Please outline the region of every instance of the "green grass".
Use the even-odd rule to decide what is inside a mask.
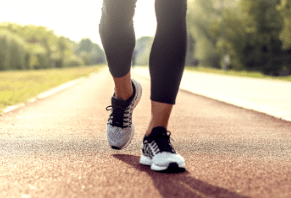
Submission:
[[[277,77],[276,77],[265,75],[259,72],[255,72],[239,71],[230,70],[226,71],[219,69],[212,68],[206,67],[190,67],[188,66],[184,69],[187,71],[194,71],[208,73],[224,75],[237,76],[245,77],[260,78],[277,80],[290,81],[291,81],[291,76]]]
[[[0,114],[7,107],[13,105],[26,102],[30,99],[45,91],[64,83],[81,77],[86,76],[94,72],[98,72],[100,69],[104,68],[104,65],[100,66],[94,66],[82,67],[70,68],[56,69],[25,71],[10,71],[0,72]]]

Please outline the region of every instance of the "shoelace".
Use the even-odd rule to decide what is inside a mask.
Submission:
[[[154,142],[157,143],[153,145],[155,146],[153,147],[156,154],[158,153],[165,152],[175,153],[175,151],[172,146],[170,141],[171,137],[170,139],[171,132],[169,131],[166,132],[168,133],[161,133],[157,136],[155,137]]]
[[[111,111],[112,109],[112,112],[109,117],[109,120],[113,121],[111,123],[112,126],[115,126],[123,128],[127,127],[129,125],[124,126],[124,122],[125,124],[129,123],[128,120],[124,120],[128,118],[128,117],[124,116],[125,113],[129,113],[125,110],[128,110],[117,106],[107,106],[106,109],[107,111]]]

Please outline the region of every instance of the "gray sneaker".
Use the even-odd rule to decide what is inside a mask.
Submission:
[[[111,100],[111,105],[106,108],[107,111],[111,111],[107,124],[107,138],[110,145],[113,149],[122,149],[128,146],[132,139],[134,134],[135,128],[134,124],[132,120],[133,109],[136,107],[140,100],[142,93],[142,88],[140,84],[136,81],[132,79],[133,90],[133,95],[129,99],[125,101],[121,99],[118,99],[113,96]]]

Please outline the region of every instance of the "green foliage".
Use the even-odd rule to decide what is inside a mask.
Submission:
[[[60,37],[54,34],[54,32],[42,26],[27,25],[23,26],[13,23],[0,23],[0,70],[25,69],[39,69],[74,66],[78,66],[86,64],[105,63],[105,56],[103,50],[98,45],[93,43],[90,39],[85,39],[80,42],[80,44],[74,42],[69,39],[62,36]],[[90,48],[84,48],[89,42]],[[87,51],[85,56],[81,51]],[[76,49],[81,49],[78,53]]]
[[[277,8],[280,13],[282,17],[284,22],[282,32],[280,33],[280,37],[279,37],[282,42],[283,42],[283,46],[282,46],[284,50],[289,49],[291,49],[291,0],[281,0],[281,4],[277,6]]]
[[[291,60],[290,55],[291,50],[287,51],[282,51],[282,42],[285,43],[285,49],[287,49],[288,41],[291,37],[286,35],[290,34],[282,29],[285,21],[285,28],[287,28],[286,21],[288,17],[284,21],[281,15],[288,16],[278,12],[284,9],[290,8],[282,3],[279,7],[277,6],[278,0],[239,0],[239,6],[227,7],[226,5],[223,14],[225,30],[225,36],[226,40],[224,41],[222,37],[222,17],[217,17],[208,27],[208,33],[203,33],[207,37],[211,36],[216,45],[217,51],[222,58],[223,47],[225,48],[226,52],[231,58],[231,68],[237,70],[247,70],[260,71],[265,74],[274,75],[291,72]],[[196,28],[193,24],[191,28]],[[288,38],[283,39],[283,35]]]
[[[92,42],[89,38],[86,38],[81,40],[77,47],[76,52],[83,60],[86,65],[100,64],[104,64],[106,62],[105,55],[102,49],[96,44]]]
[[[231,59],[231,63],[230,68],[237,70],[247,70],[260,71],[265,74],[272,75],[278,75],[291,73],[291,59],[290,55],[291,51],[291,0],[238,0],[223,0],[219,1],[211,0],[207,1],[199,0],[189,0],[188,28],[190,33],[194,38],[195,43],[194,57],[200,59],[201,64],[209,66],[212,60],[218,61],[217,56],[222,60],[223,48]],[[220,3],[224,1],[224,8],[223,10]],[[221,30],[224,25],[225,31]],[[226,35],[224,40],[222,35]]]
[[[247,33],[251,35],[250,44],[254,44],[267,45],[270,43],[271,39],[277,39],[280,32],[282,28],[282,19],[276,8],[277,0],[259,0],[255,1],[249,0],[240,0],[240,4],[243,16],[243,20],[242,21],[244,26]]]
[[[93,47],[93,42],[88,38],[84,38],[86,39],[83,39],[80,41],[79,48],[78,50],[84,52],[90,53]]]
[[[26,25],[28,26],[21,26],[17,24],[13,23],[3,23],[1,24],[2,28],[3,28],[7,29],[15,34],[16,34],[26,41],[27,53],[29,54],[27,59],[29,59],[28,69],[33,69],[46,68],[50,67],[50,65],[48,61],[50,57],[44,57],[51,53],[50,52],[50,47],[51,45],[55,45],[55,43],[58,39],[59,38],[55,35],[54,35],[53,31],[47,30],[47,28],[42,26]]]
[[[12,33],[8,30],[6,30],[1,28],[0,31],[0,70],[14,69],[26,69],[27,65],[26,60],[26,48],[25,41],[17,35]]]
[[[71,57],[64,60],[64,64],[66,67],[70,67],[79,66],[86,65],[83,60],[82,57],[78,56],[77,56],[74,54],[73,54],[70,56]]]
[[[188,28],[189,33],[191,34],[195,41],[195,48],[193,57],[199,59],[200,63],[204,65],[208,65],[217,66],[217,61],[218,53],[216,50],[216,39],[211,36],[211,31],[209,31],[210,25],[216,20],[219,13],[215,7],[215,0],[207,0],[209,1],[201,0],[189,0],[188,3],[188,14],[187,18]]]
[[[0,70],[5,70],[9,68],[10,54],[8,49],[7,51],[9,44],[9,39],[10,35],[11,35],[9,31],[2,29],[0,29]]]
[[[230,56],[231,62],[231,67],[234,69],[238,70],[242,70],[244,67],[243,56],[242,56],[247,40],[245,32],[244,27],[242,24],[242,20],[240,17],[240,13],[237,7],[236,8],[226,9],[225,8],[224,17],[224,23],[227,24],[225,28],[225,35],[226,39],[225,43],[221,37],[221,25],[222,21],[218,20],[212,23],[209,29],[214,40],[216,40],[216,46],[218,51],[220,55],[221,58],[222,56],[222,49],[224,44],[224,46],[226,50],[226,53]]]
[[[277,0],[261,0],[257,1],[247,0],[241,0],[240,4],[243,15],[242,21],[245,28],[247,39],[247,43],[244,54],[245,60],[244,64],[248,69],[255,68],[261,71],[266,74],[273,74],[277,73],[281,70],[283,66],[282,62],[276,58],[282,55],[281,48],[281,43],[279,39],[279,35],[282,29],[283,23],[282,18],[276,8]]]
[[[26,53],[25,44],[23,40],[17,36],[12,39],[11,38],[10,47],[10,55],[11,53],[10,62],[10,68],[18,70],[25,69],[25,57]]]
[[[154,38],[146,36],[139,38],[136,42],[134,58],[135,58],[134,64],[137,65],[149,65],[149,61],[150,53],[153,41],[154,41]]]

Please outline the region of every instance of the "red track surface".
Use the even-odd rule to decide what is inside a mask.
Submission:
[[[265,197],[291,197],[291,122],[284,121],[259,113],[230,105],[186,92],[180,91],[170,122],[169,130],[172,132],[173,144],[176,150],[185,158],[187,171],[177,174],[167,174],[152,172],[150,168],[139,165],[139,157],[141,153],[141,143],[150,116],[149,81],[139,77],[135,77],[143,86],[143,96],[133,115],[135,124],[137,129],[133,141],[127,149],[120,151],[113,150],[108,146],[105,128],[109,112],[105,111],[106,106],[110,105],[110,98],[113,93],[113,82],[108,72],[104,71],[99,74],[91,76],[86,81],[46,98],[27,105],[0,117],[0,198],[13,197],[29,198],[40,197],[173,197],[211,198],[225,197],[230,198]]]

